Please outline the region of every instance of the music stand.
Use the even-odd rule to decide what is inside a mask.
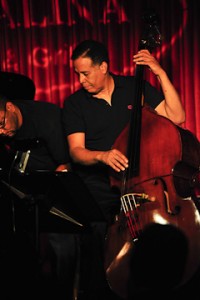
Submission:
[[[80,177],[73,172],[59,172],[42,170],[32,171],[27,171],[26,167],[29,159],[30,152],[34,149],[39,148],[44,145],[44,141],[35,137],[34,139],[28,139],[16,140],[12,146],[16,152],[10,171],[2,175],[2,181],[5,186],[20,199],[22,199],[22,202],[34,207],[35,219],[36,243],[37,245],[39,231],[56,232],[80,232],[89,228],[91,222],[105,222],[105,218],[100,208],[93,198],[86,186]],[[29,215],[24,221],[26,229],[30,221]]]
[[[60,217],[65,219],[79,226],[87,227],[90,223],[95,222],[101,222],[106,220],[103,213],[86,186],[80,177],[75,173],[70,171],[68,172],[51,172],[43,170],[38,170],[27,173],[22,174],[22,177],[26,177],[27,181],[26,182],[27,186],[29,185],[30,193],[35,194],[36,190],[32,186],[32,182],[37,182],[37,191],[41,197],[43,194],[43,200],[39,199],[42,208],[47,209],[50,213],[54,214],[55,210],[60,211]],[[65,213],[69,218],[65,217]]]
[[[90,231],[90,225],[94,222],[105,222],[106,220],[100,208],[82,180],[76,173],[70,171],[68,172],[51,172],[44,170],[40,170],[22,173],[14,170],[12,176],[13,179],[9,184],[3,180],[2,181],[9,189],[23,201],[25,205],[34,206],[35,222],[36,248],[39,248],[39,232],[60,232],[79,233],[87,231]],[[30,221],[30,216],[24,217],[25,227],[28,228]]]

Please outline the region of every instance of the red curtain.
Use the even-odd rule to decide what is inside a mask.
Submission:
[[[145,11],[154,10],[159,18],[160,30],[162,37],[162,44],[155,50],[155,54],[179,92],[186,111],[186,120],[184,127],[190,130],[200,139],[200,79],[200,25],[199,20],[200,0],[139,0],[42,0],[38,1],[32,0],[0,0],[0,64],[2,72],[16,72],[27,76],[34,81],[36,88],[35,100],[41,100],[51,102],[61,106],[65,98],[76,90],[79,86],[71,64],[70,58],[72,50],[76,44],[85,39],[91,38],[104,42],[109,50],[111,63],[110,67],[111,71],[120,74],[134,74],[134,65],[132,61],[132,56],[137,50],[143,27],[143,16]],[[147,69],[146,76],[152,84],[157,85],[155,77]]]

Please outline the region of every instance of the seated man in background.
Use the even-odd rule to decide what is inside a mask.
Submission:
[[[39,170],[54,171],[68,171],[70,166],[66,140],[63,135],[61,119],[61,110],[58,106],[51,103],[30,100],[16,101],[11,101],[4,96],[0,96],[0,140],[2,148],[0,153],[2,178],[7,176],[9,182],[12,171],[20,153],[26,157],[22,171],[35,171]],[[73,288],[74,256],[74,246],[73,236],[65,233],[49,233],[46,235],[47,241],[45,246],[45,252],[44,257],[50,255],[47,262],[39,262],[39,268],[41,270],[39,279],[32,270],[36,268],[35,262],[37,263],[37,254],[32,248],[30,252],[30,260],[25,260],[28,256],[24,247],[25,236],[18,242],[21,246],[12,246],[13,241],[6,231],[5,238],[0,242],[2,243],[1,250],[3,254],[3,259],[1,263],[5,264],[5,273],[9,272],[13,275],[8,274],[8,278],[11,288],[15,283],[15,289],[7,292],[16,295],[17,289],[19,289],[21,299],[27,299],[27,293],[20,285],[31,285],[32,289],[28,298],[35,296],[36,290],[33,279],[39,280],[45,296],[51,296],[55,293],[61,299],[72,299]],[[10,193],[6,192],[6,186],[1,181],[1,197],[4,202],[11,202]],[[10,227],[14,238],[19,237],[15,233],[14,222]],[[25,270],[24,278],[18,277],[22,270],[22,264],[24,264]],[[13,214],[10,220],[15,218],[12,203],[10,203],[10,208]],[[5,212],[3,209],[1,221],[9,218],[4,216]],[[14,262],[15,265],[10,271],[8,266]],[[33,189],[37,187],[37,183],[32,182]],[[18,251],[22,261],[19,261]],[[41,296],[41,289],[37,291]],[[12,178],[12,184],[16,182]],[[17,196],[12,194],[12,198]],[[30,147],[30,151],[26,152]],[[34,254],[36,259],[34,262]],[[31,273],[31,277],[27,276]],[[15,277],[15,271],[17,272]]]

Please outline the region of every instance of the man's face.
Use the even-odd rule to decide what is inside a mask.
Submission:
[[[79,80],[84,89],[88,91],[89,93],[93,94],[97,94],[104,89],[104,84],[107,67],[106,63],[104,62],[100,65],[98,64],[94,65],[91,59],[86,57],[80,57],[75,60],[74,61],[74,67],[76,74],[79,76]]]
[[[11,137],[15,135],[16,132],[19,127],[18,115],[17,114],[15,107],[11,102],[7,102],[5,109],[0,111],[0,135],[7,136]]]

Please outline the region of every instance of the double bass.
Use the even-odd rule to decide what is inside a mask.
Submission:
[[[110,287],[115,293],[123,299],[129,299],[133,290],[144,291],[162,289],[175,290],[182,286],[190,280],[200,266],[200,217],[195,190],[200,187],[200,144],[197,138],[188,130],[176,125],[168,119],[160,115],[142,102],[143,74],[143,66],[139,65],[136,69],[136,77],[137,87],[133,101],[133,111],[129,122],[115,142],[114,147],[126,155],[129,160],[129,168],[120,174],[112,171],[110,178],[111,186],[120,190],[121,198],[121,209],[114,222],[108,229],[105,245],[105,258],[104,263],[107,280]],[[142,37],[139,47],[151,50],[161,42],[154,37],[159,34],[156,15],[149,14],[143,18],[146,22],[145,33]]]

